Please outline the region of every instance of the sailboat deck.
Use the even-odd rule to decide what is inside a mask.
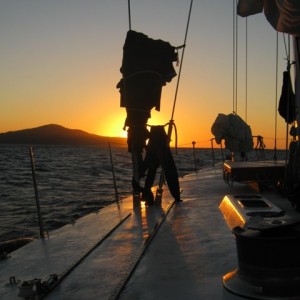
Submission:
[[[262,184],[266,183],[267,184],[271,182],[282,181],[284,180],[285,172],[285,161],[244,161],[238,162],[226,161],[223,166],[224,170],[224,176],[225,180],[233,182],[245,182],[254,181]]]
[[[80,300],[85,299],[228,299],[243,299],[225,290],[222,283],[222,276],[237,268],[236,248],[234,239],[219,209],[219,204],[226,194],[236,194],[254,193],[247,185],[238,183],[232,188],[225,184],[222,177],[222,171],[220,167],[202,171],[186,177],[181,180],[183,202],[174,203],[166,187],[164,190],[162,203],[151,207],[139,206],[133,207],[132,197],[125,198],[119,205],[113,204],[105,208],[98,213],[89,215],[78,220],[75,224],[65,226],[51,233],[49,239],[37,240],[10,254],[8,259],[0,261],[0,299],[22,299],[17,296],[19,292],[18,286],[24,281],[39,278],[45,280],[52,274],[56,274],[62,279],[53,290],[47,295],[46,299]],[[276,195],[266,193],[265,197],[276,202],[276,206],[285,205],[284,209],[288,209],[289,204]]]

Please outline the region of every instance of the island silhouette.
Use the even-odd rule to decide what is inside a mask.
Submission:
[[[91,134],[87,132],[77,129],[71,129],[55,124],[49,124],[38,127],[26,129],[15,131],[11,131],[4,133],[0,133],[0,144],[18,144],[41,145],[102,145],[106,146],[108,142],[114,143],[121,147],[127,147],[126,138],[118,137],[114,137],[100,136],[95,134]]]

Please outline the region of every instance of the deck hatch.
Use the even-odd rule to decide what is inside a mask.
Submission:
[[[271,206],[269,204],[262,200],[260,200],[252,199],[246,200],[242,199],[244,200],[239,200],[238,203],[244,208],[271,208]]]

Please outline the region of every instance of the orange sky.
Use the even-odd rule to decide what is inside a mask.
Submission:
[[[125,117],[124,109],[119,107],[119,92],[115,87],[121,76],[119,70],[122,58],[122,49],[128,27],[127,1],[96,0],[55,0],[38,2],[33,0],[19,1],[12,0],[0,2],[1,69],[0,78],[0,132],[30,128],[52,123],[101,135],[112,136],[123,136],[127,133],[122,130]],[[210,129],[218,113],[228,114],[232,112],[233,86],[233,78],[232,1],[216,0],[194,1],[174,118],[178,131],[178,146],[191,146],[193,141],[197,142],[196,147],[209,147],[212,136]],[[247,122],[251,126],[253,135],[263,135],[268,148],[274,148],[276,100],[276,34],[262,14],[248,18]],[[169,41],[172,45],[177,46],[183,43],[190,1],[176,0],[131,0],[132,29],[142,32],[153,38]],[[245,119],[245,84],[246,80],[245,63],[245,19],[238,18],[238,114]],[[149,124],[166,124],[171,116],[177,78],[175,79],[163,89],[160,112],[153,111]],[[279,34],[279,54],[277,98],[280,97],[282,74],[286,67],[283,35]],[[278,117],[277,143],[280,148],[284,147],[286,126],[282,118]]]

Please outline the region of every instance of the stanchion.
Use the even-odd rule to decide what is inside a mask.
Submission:
[[[119,203],[119,196],[117,188],[115,173],[113,161],[111,148],[110,143],[109,141],[109,146],[110,160],[111,164],[112,172],[114,187],[116,202],[118,205]]]
[[[192,142],[193,148],[193,155],[194,159],[195,171],[196,175],[197,173],[197,168],[196,159],[195,150],[195,146],[196,142],[194,141]]]
[[[40,234],[40,238],[44,239],[44,232],[43,221],[40,208],[39,196],[38,191],[36,178],[35,167],[33,151],[32,147],[30,147],[30,151],[31,165],[33,181],[35,194],[36,203],[38,218],[39,228]]]

